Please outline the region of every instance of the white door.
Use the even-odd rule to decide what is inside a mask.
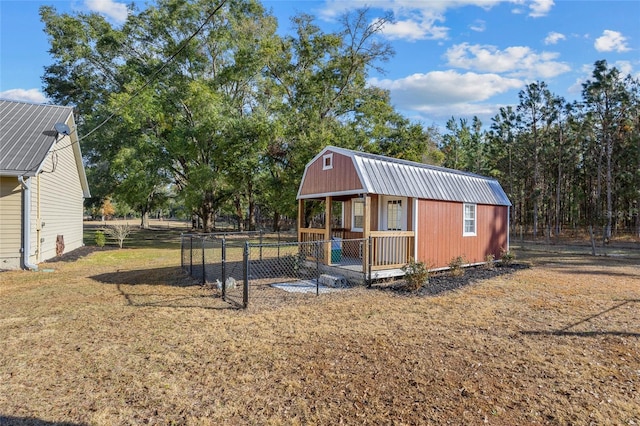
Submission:
[[[407,214],[408,202],[406,198],[400,197],[396,197],[382,196],[379,208],[379,229],[383,231],[407,231]],[[406,237],[393,236],[392,232],[390,232],[392,235],[388,237],[381,237],[377,245],[377,255],[379,260],[384,264],[390,264],[403,263],[407,255]]]
[[[394,231],[392,230],[401,231],[407,231],[407,211],[408,203],[406,198],[400,197],[396,197],[382,196],[381,199],[379,216],[380,218],[379,229],[382,231]]]

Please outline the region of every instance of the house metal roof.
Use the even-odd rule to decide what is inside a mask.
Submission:
[[[57,123],[67,123],[74,110],[70,107],[38,104],[5,100],[0,99],[0,175],[11,176],[34,176],[39,170],[44,160],[56,141],[56,132],[53,127]]]
[[[412,197],[426,199],[494,205],[510,206],[511,204],[506,194],[497,180],[471,173],[435,166],[330,146],[328,146],[312,160],[309,165],[329,151],[344,155],[351,158],[364,189],[365,193]]]

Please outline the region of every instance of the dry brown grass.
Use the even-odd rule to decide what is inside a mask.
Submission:
[[[361,288],[325,295],[278,296],[279,289],[262,289],[275,297],[257,297],[246,311],[233,309],[181,274],[177,249],[146,249],[102,250],[75,261],[50,264],[54,272],[5,272],[0,275],[0,423],[39,424],[43,421],[101,425],[134,424],[466,424],[520,425],[527,424],[640,424],[640,268],[637,260],[520,253],[518,259],[531,262],[534,267],[434,297],[410,297]]]

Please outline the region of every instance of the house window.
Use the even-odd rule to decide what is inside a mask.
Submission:
[[[359,199],[355,199],[352,203],[353,218],[352,223],[352,231],[363,231],[364,215],[364,200]]]
[[[463,232],[463,236],[476,236],[476,204],[464,204],[464,215]]]
[[[387,202],[387,230],[402,230],[402,200],[391,200]]]
[[[328,170],[333,168],[333,153],[331,153],[323,156],[323,170]]]

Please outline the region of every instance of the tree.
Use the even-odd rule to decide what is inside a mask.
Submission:
[[[305,164],[325,145],[332,144],[351,148],[368,145],[368,141],[358,140],[346,130],[359,112],[366,111],[362,104],[377,101],[365,84],[369,69],[391,57],[392,51],[388,44],[376,39],[388,17],[372,21],[367,16],[367,10],[363,9],[342,18],[340,31],[333,33],[325,33],[315,24],[312,16],[304,14],[293,17],[292,22],[296,28],[296,34],[284,37],[278,45],[273,46],[273,53],[265,69],[265,111],[269,111],[274,121],[274,131],[267,145],[264,159],[267,197],[265,201],[274,216],[274,224],[278,223],[281,214],[292,215],[295,211],[295,196]]]
[[[605,157],[606,213],[606,221],[604,235],[604,239],[610,239],[612,234],[613,206],[614,152],[621,142],[624,131],[624,127],[629,100],[628,93],[620,76],[619,71],[615,68],[608,68],[606,60],[600,60],[595,63],[592,79],[583,84],[583,97],[587,105],[589,117],[593,120],[596,134],[596,140],[602,148]]]

